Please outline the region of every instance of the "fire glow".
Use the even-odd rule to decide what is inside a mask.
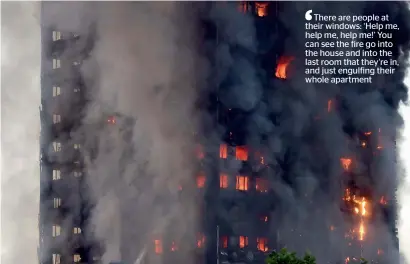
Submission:
[[[352,159],[348,158],[341,158],[340,161],[342,166],[345,171],[349,171],[350,169],[350,167],[352,163]]]
[[[262,17],[266,17],[267,15],[267,11],[268,3],[262,2],[256,2],[255,4],[256,12],[257,16]]]
[[[369,217],[370,213],[368,207],[369,202],[368,201],[365,197],[356,196],[348,187],[345,191],[345,195],[343,199],[345,201],[350,205],[352,210],[354,214],[359,216],[360,217],[360,221],[357,229],[350,232],[351,233],[357,233],[357,237],[359,241],[363,241],[365,237],[366,233],[365,221],[364,220]],[[347,235],[346,237],[351,237],[351,235]]]
[[[294,59],[294,57],[290,56],[283,56],[278,60],[278,64],[276,70],[275,76],[280,79],[286,79],[289,77],[288,74],[288,68],[290,64]]]

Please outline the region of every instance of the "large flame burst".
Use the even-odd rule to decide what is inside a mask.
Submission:
[[[369,204],[371,203],[363,196],[356,196],[358,195],[352,193],[351,189],[347,188],[345,191],[345,196],[344,194],[343,200],[346,201],[353,213],[359,217],[360,219],[359,224],[358,222],[358,227],[353,229],[350,233],[354,233],[356,238],[360,241],[363,241],[365,239],[366,231],[366,220],[370,215]],[[352,237],[349,235],[347,235],[347,237]]]

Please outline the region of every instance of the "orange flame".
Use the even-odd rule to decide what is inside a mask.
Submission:
[[[283,56],[279,59],[278,64],[276,70],[275,76],[280,79],[286,79],[290,76],[287,75],[287,69],[289,65],[294,58],[295,57],[287,56]]]
[[[268,3],[266,3],[256,2],[255,4],[256,12],[259,17],[266,17],[267,15],[267,11]]]
[[[352,159],[348,158],[341,158],[340,161],[342,166],[345,171],[348,171],[349,170],[352,163]]]
[[[367,209],[368,202],[365,197],[356,197],[356,195],[352,194],[350,189],[348,187],[345,191],[345,195],[343,199],[344,201],[351,202],[354,206],[353,211],[354,209],[355,214],[357,214],[363,217],[367,217],[369,214],[368,207]]]
[[[360,223],[359,230],[359,240],[362,241],[364,240],[365,230],[364,224],[362,220]]]
[[[332,108],[332,100],[328,100],[327,105],[327,111],[330,112],[331,112]]]

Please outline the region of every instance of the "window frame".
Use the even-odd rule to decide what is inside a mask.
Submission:
[[[241,191],[248,191],[249,189],[249,176],[243,175],[237,175],[236,178],[236,190]],[[245,181],[242,183],[241,185],[241,181]],[[240,186],[244,186],[243,188]]]

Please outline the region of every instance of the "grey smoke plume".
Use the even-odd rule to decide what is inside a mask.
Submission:
[[[198,129],[198,119],[195,113],[194,105],[198,98],[201,86],[196,82],[202,77],[197,74],[198,56],[196,52],[194,14],[181,3],[142,3],[103,3],[95,6],[94,13],[98,37],[90,60],[83,65],[83,71],[86,78],[95,82],[92,88],[91,101],[86,114],[85,122],[91,124],[105,121],[108,115],[119,114],[118,124],[98,130],[85,131],[86,142],[90,142],[91,149],[97,145],[98,151],[95,157],[89,159],[87,166],[88,184],[96,204],[91,225],[95,227],[96,236],[103,241],[106,249],[103,259],[104,263],[120,259],[130,262],[140,257],[140,252],[145,252],[147,247],[152,247],[153,239],[171,228],[178,237],[189,231],[193,236],[197,224],[196,213],[198,209],[194,197],[187,197],[182,201],[178,201],[178,185],[193,178],[196,169],[192,157],[195,142],[193,135]],[[133,120],[130,124],[127,119]]]

